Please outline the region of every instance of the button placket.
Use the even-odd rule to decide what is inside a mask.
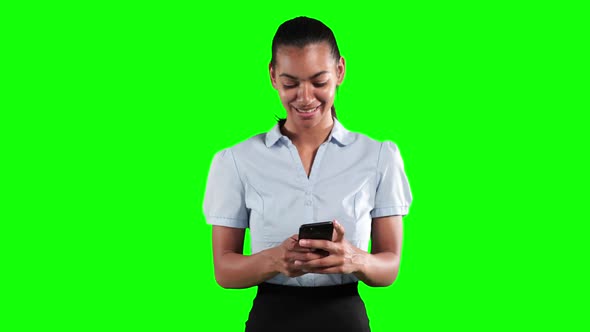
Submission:
[[[311,206],[313,204],[313,200],[311,194],[312,193],[308,191],[306,192],[305,193],[305,205],[307,206]]]
[[[313,222],[314,214],[314,207],[313,198],[312,194],[313,194],[312,188],[310,184],[308,184],[303,190],[302,194],[303,198],[303,202],[305,213],[306,222],[310,223]]]

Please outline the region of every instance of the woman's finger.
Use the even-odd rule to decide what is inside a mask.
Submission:
[[[299,261],[295,261],[294,265],[306,272],[311,272],[318,269],[323,269],[331,267],[343,265],[344,263],[344,258],[341,256],[326,256],[326,257],[318,259],[305,262]]]
[[[308,252],[313,251],[309,248],[305,248],[300,246],[298,242],[298,235],[295,234],[283,242],[283,249],[284,247],[287,251],[304,252]]]
[[[333,223],[334,227],[333,236],[333,241],[336,242],[341,242],[344,238],[345,230],[343,226],[336,220],[334,220]]]
[[[341,252],[341,243],[331,241],[323,240],[311,240],[307,239],[305,240],[300,240],[299,243],[301,247],[307,248],[311,248],[317,250],[323,250],[331,254],[337,254]]]
[[[322,258],[326,256],[319,254],[321,253],[310,252],[306,252],[308,253],[295,253],[290,255],[289,258],[294,261],[309,261]]]

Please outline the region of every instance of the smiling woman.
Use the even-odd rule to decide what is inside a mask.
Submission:
[[[342,83],[344,76],[344,60],[341,56],[337,61],[331,54],[331,46],[325,42],[319,42],[302,47],[292,46],[283,46],[277,50],[277,59],[274,66],[270,64],[270,74],[273,87],[278,90],[283,105],[287,111],[288,118],[292,120],[287,128],[297,125],[302,125],[306,127],[312,127],[322,123],[332,123],[331,117],[336,114],[333,105],[335,88]]]
[[[273,87],[278,91],[283,105],[287,111],[287,115],[296,118],[310,120],[315,118],[317,122],[329,112],[333,118],[337,116],[333,105],[335,88],[343,82],[345,68],[344,59],[340,54],[334,35],[329,28],[319,21],[310,19],[295,19],[293,24],[282,24],[273,38],[271,61],[269,65],[269,70]],[[287,119],[280,119],[279,124],[283,125]]]
[[[273,40],[271,61],[268,68],[272,86],[277,90],[287,115],[272,129],[216,154],[211,166],[204,202],[204,212],[208,223],[213,225],[213,251],[216,281],[224,288],[244,288],[258,286],[258,291],[246,325],[246,331],[371,331],[365,306],[357,291],[359,280],[370,286],[387,286],[393,283],[398,274],[402,236],[401,218],[408,213],[412,197],[399,151],[394,143],[375,141],[364,135],[346,130],[335,117],[334,99],[336,89],[344,80],[345,62],[339,51],[332,31],[320,21],[304,17],[299,17],[281,24]],[[301,224],[332,220],[334,228],[331,240],[299,239],[297,233]],[[250,228],[252,256],[243,255],[245,228]],[[368,252],[369,241],[372,241],[372,251]]]

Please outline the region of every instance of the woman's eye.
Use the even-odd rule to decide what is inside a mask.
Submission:
[[[298,86],[298,84],[283,84],[283,88],[288,89],[294,88]],[[324,82],[320,83],[313,83],[314,87],[318,88],[326,86],[327,82]]]

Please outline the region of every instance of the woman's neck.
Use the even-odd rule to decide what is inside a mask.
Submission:
[[[332,117],[329,117],[329,121],[323,121],[312,127],[308,128],[294,127],[296,128],[291,127],[288,121],[281,127],[281,132],[291,140],[297,147],[312,148],[318,148],[329,136],[334,124]]]

